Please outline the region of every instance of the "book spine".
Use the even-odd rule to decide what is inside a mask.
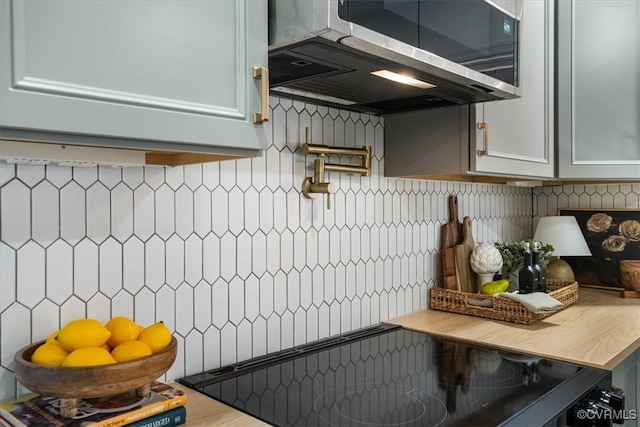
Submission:
[[[182,406],[154,416],[129,424],[129,427],[170,427],[180,425],[186,423],[186,408]]]
[[[92,424],[91,427],[112,427],[128,425],[134,422],[139,421],[152,416],[166,412],[177,407],[181,407],[186,404],[187,396],[183,395],[174,397],[161,402],[152,403],[133,410],[129,412],[104,420]]]
[[[4,418],[4,414],[0,416],[0,426],[5,427],[12,427],[12,425],[8,420]]]
[[[8,411],[1,407],[0,408],[0,418],[4,422],[6,422],[9,426],[18,427],[28,427],[23,423],[21,422],[17,419]],[[0,425],[4,425],[1,422]]]

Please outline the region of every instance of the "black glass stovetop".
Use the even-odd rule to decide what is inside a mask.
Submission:
[[[451,341],[385,324],[339,336],[212,371],[183,378],[180,382],[270,424],[281,426],[383,426],[387,425],[418,426],[499,425],[582,369],[576,365],[499,351]]]

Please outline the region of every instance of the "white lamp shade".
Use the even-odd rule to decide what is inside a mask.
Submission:
[[[534,240],[545,244],[551,244],[554,248],[553,255],[558,256],[592,256],[591,252],[586,242],[575,217],[573,216],[547,216],[539,219],[534,235]]]

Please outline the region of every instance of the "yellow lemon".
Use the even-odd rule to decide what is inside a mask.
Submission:
[[[123,362],[140,358],[151,355],[152,353],[151,349],[147,343],[137,340],[127,341],[120,344],[111,351],[111,354],[117,362]]]
[[[59,330],[56,330],[56,331],[49,335],[45,342],[47,344],[54,344],[60,347],[61,347],[61,345],[56,339],[57,334],[58,336]]]
[[[172,337],[171,333],[164,323],[160,321],[144,329],[139,335],[138,340],[144,342],[149,345],[152,353],[156,353],[164,349],[170,344]]]
[[[100,321],[93,319],[78,319],[69,322],[61,329],[56,338],[59,344],[66,350],[70,352],[83,347],[98,347],[104,344],[112,334]]]
[[[56,343],[45,343],[38,347],[31,357],[31,362],[35,364],[46,366],[57,367],[61,366],[68,354],[61,346]]]
[[[116,363],[116,361],[108,351],[100,347],[94,346],[89,346],[76,349],[69,354],[62,363],[62,367],[85,367],[112,364]]]
[[[48,344],[55,343],[57,344],[56,337],[59,332],[59,330],[56,330],[56,331],[50,334],[46,340],[47,345]]]
[[[109,320],[104,326],[112,333],[107,342],[111,348],[115,348],[121,343],[129,341],[136,340],[140,332],[140,327],[134,321],[127,317],[121,316],[117,316]]]

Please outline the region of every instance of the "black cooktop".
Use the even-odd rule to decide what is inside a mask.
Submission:
[[[184,384],[268,423],[280,426],[422,426],[499,425],[525,409],[582,369],[576,365],[494,350],[443,339],[391,325],[382,324],[346,334],[178,380]]]

